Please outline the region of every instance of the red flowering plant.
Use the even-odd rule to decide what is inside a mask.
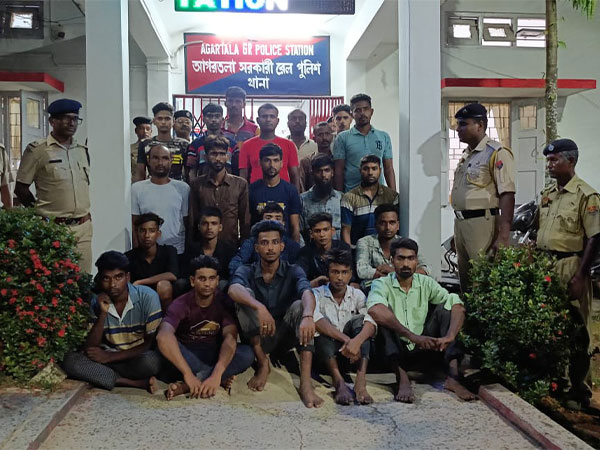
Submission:
[[[570,352],[574,344],[571,338],[575,326],[572,316],[565,286],[554,272],[556,260],[545,253],[527,246],[500,249],[493,259],[483,255],[473,261],[471,270],[472,290],[464,296],[467,310],[464,339],[469,351],[481,360],[482,367],[501,379],[504,384],[530,402],[535,403],[545,395],[559,392],[566,388],[564,375],[569,363]]]
[[[65,353],[78,347],[85,337],[89,318],[89,305],[83,300],[89,295],[90,275],[81,272],[77,264],[79,257],[75,250],[75,239],[65,226],[46,221],[35,215],[31,209],[16,208],[0,211],[0,371],[22,382],[28,380],[49,362],[60,361]]]

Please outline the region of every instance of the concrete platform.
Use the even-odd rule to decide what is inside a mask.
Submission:
[[[247,389],[246,384],[251,375],[251,370],[239,376],[229,397],[223,390],[210,400],[192,400],[181,396],[168,403],[161,392],[153,395],[135,389],[117,389],[112,392],[91,389],[54,430],[41,447],[45,449],[175,449],[228,449],[232,448],[249,449],[346,449],[350,448],[373,449],[385,448],[518,449],[537,448],[535,444],[481,401],[466,403],[437,386],[415,384],[416,403],[409,405],[393,402],[390,384],[394,382],[393,375],[370,376],[369,391],[377,402],[370,406],[337,406],[331,396],[331,388],[317,384],[317,391],[326,401],[321,409],[306,409],[300,402],[294,387],[299,382],[296,377],[283,370],[275,369],[264,392],[255,394]]]

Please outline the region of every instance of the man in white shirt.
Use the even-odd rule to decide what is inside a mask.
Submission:
[[[345,249],[332,249],[327,252],[325,257],[328,267],[329,284],[312,289],[317,303],[313,317],[318,335],[315,339],[315,356],[326,365],[332,378],[335,389],[335,402],[346,406],[354,402],[354,397],[345,382],[338,363],[338,358],[343,357],[340,363],[359,363],[354,388],[356,399],[360,404],[371,404],[373,400],[366,390],[366,374],[370,350],[370,340],[376,333],[376,323],[367,313],[365,296],[363,292],[348,285],[352,276],[353,263],[350,251]]]

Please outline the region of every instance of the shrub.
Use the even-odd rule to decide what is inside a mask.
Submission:
[[[465,295],[467,310],[467,322],[465,328],[465,342],[469,350],[482,360],[482,367],[502,379],[505,384],[529,402],[534,403],[547,394],[564,389],[564,375],[569,362],[574,327],[565,287],[554,272],[555,259],[530,247],[501,248],[492,261],[484,255],[473,261],[473,266],[470,273],[473,284],[471,293]]]
[[[79,346],[85,337],[89,318],[89,306],[84,300],[89,293],[90,275],[81,272],[77,264],[79,256],[75,251],[75,239],[67,227],[48,222],[35,215],[32,210],[19,208],[0,211],[0,370],[20,381],[27,381],[49,362],[61,360],[65,353]]]

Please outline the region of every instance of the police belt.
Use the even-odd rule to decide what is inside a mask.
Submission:
[[[47,217],[43,218],[48,221],[52,221],[58,224],[71,225],[79,225],[84,223],[91,219],[91,215],[89,212],[88,214],[82,217],[76,218],[71,218],[57,217],[52,219]]]
[[[570,257],[577,256],[581,256],[581,252],[565,252],[549,250],[545,251],[550,255],[554,256],[559,260]]]
[[[490,209],[464,210],[460,211],[455,210],[454,212],[456,219],[462,220],[486,216],[486,215],[489,210],[490,215],[494,216],[498,215],[500,211],[499,208],[492,208]]]

